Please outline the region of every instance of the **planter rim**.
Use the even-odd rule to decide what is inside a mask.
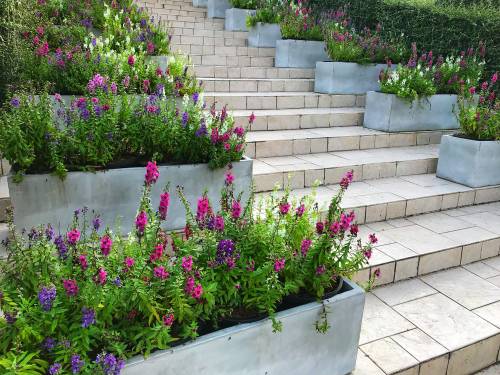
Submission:
[[[433,95],[420,97],[413,100],[412,101],[426,100],[424,99],[440,96],[458,97],[458,94],[440,94],[438,93]],[[369,93],[378,94],[396,97],[396,98],[401,100],[404,101],[404,99],[399,97],[395,94],[389,93],[385,93],[381,91],[368,91],[367,94]]]
[[[460,133],[455,133],[451,134],[443,135],[443,137],[453,137],[453,139],[457,139],[464,142],[485,142],[483,143],[491,142],[491,143],[495,142],[500,143],[500,140],[483,140],[468,138],[462,137],[461,138]]]
[[[362,67],[365,66],[372,66],[383,65],[387,65],[386,63],[380,62],[376,62],[360,63],[356,62],[340,61],[318,61],[317,64],[334,64],[338,63],[347,64],[352,64],[357,65]],[[378,92],[380,91],[376,91],[374,92]]]
[[[300,39],[283,38],[280,40],[285,41],[289,41],[306,42],[313,42],[324,43],[324,40],[316,40]]]
[[[159,350],[151,354],[148,359],[156,358],[175,351],[180,351],[189,350],[193,348],[221,338],[234,335],[238,333],[250,330],[266,322],[270,318],[266,318],[255,322],[239,324],[234,326],[215,331],[205,335],[201,336],[195,340],[183,344],[176,347],[163,350]],[[281,311],[276,314],[276,319],[281,319],[294,316],[310,310],[316,309],[322,304],[315,301],[309,303],[285,310]],[[327,299],[322,300],[325,301],[341,301],[352,297],[356,295],[365,293],[361,288],[352,281],[345,278],[343,278],[344,284],[349,286],[351,289]],[[126,367],[131,367],[139,365],[147,360],[141,355],[138,355],[133,357],[127,362]],[[310,329],[314,329],[313,324]]]

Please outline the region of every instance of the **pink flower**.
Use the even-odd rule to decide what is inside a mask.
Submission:
[[[359,228],[358,225],[355,224],[351,226],[350,231],[351,235],[356,236],[357,236],[358,232],[359,232]]]
[[[381,275],[381,273],[380,268],[377,268],[374,272],[374,276],[375,278],[379,278]]]
[[[379,241],[378,240],[375,234],[373,234],[373,233],[369,235],[369,240],[371,244],[375,244]]]
[[[324,274],[326,271],[326,267],[323,265],[319,265],[316,269],[316,275],[318,276]]]
[[[235,178],[233,174],[229,171],[225,174],[225,184],[228,186],[232,184],[233,184]]]
[[[130,81],[130,77],[127,75],[122,81],[122,85],[126,88],[128,88]]]
[[[151,185],[151,184],[156,182],[159,176],[159,172],[156,164],[156,160],[155,162],[148,161],[146,168],[145,181],[146,185]]]
[[[80,233],[77,228],[73,229],[67,233],[67,239],[69,244],[74,245],[79,241],[80,237]]]
[[[484,81],[481,86],[482,90],[486,90],[488,87],[488,82]]]
[[[144,92],[148,92],[150,87],[150,81],[147,79],[146,78],[143,82],[143,90]]]
[[[40,42],[39,36],[38,35],[35,35],[34,39],[33,37],[33,43],[34,45],[38,45]]]
[[[491,84],[495,84],[497,81],[498,77],[498,73],[496,72],[495,72],[492,77],[491,80]]]
[[[187,256],[189,257],[183,257],[182,260],[182,268],[183,268],[185,272],[190,272],[192,269],[193,264],[193,260],[192,256]]]
[[[309,239],[304,239],[301,244],[301,250],[302,256],[306,256],[312,244],[312,241]]]
[[[41,26],[40,26],[36,28],[36,31],[38,35],[43,36],[44,34],[44,28]]]
[[[223,146],[225,147],[223,148],[227,151],[230,151],[231,147],[229,143],[225,142]]]
[[[241,138],[242,137],[244,136],[245,132],[245,130],[241,127],[236,127],[234,130],[234,132],[237,136]]]
[[[198,199],[197,208],[197,220],[199,221],[203,221],[210,209],[210,204],[208,198],[204,196]]]
[[[159,266],[154,268],[154,276],[162,280],[164,280],[168,278],[169,277],[169,273],[167,272],[163,266]]]
[[[196,299],[200,299],[200,296],[201,298],[203,292],[203,288],[202,288],[201,284],[197,284],[194,288],[191,294],[192,297]]]
[[[47,56],[49,51],[49,46],[47,42],[45,42],[40,46],[39,46],[36,52],[37,55],[40,56]]]
[[[299,218],[300,217],[304,214],[305,210],[305,206],[306,205],[302,204],[296,208],[296,214]]]
[[[141,211],[136,218],[135,223],[137,229],[139,233],[139,234],[143,234],[146,226],[147,224],[147,220],[148,220],[146,212],[142,211]]]
[[[191,295],[195,287],[195,282],[194,278],[190,276],[186,280],[185,287],[184,289],[187,294]]]
[[[216,216],[214,220],[214,227],[216,231],[222,232],[224,229],[225,224],[224,222],[224,218],[221,216]]]
[[[128,270],[133,267],[134,263],[135,265],[135,261],[134,259],[130,257],[126,257],[124,261],[125,268]]]
[[[131,54],[128,58],[128,63],[131,67],[132,66],[135,64],[135,57],[132,55]]]
[[[162,220],[165,220],[167,216],[168,208],[169,206],[170,196],[168,192],[165,192],[160,195],[160,197],[159,212],[161,221]]]
[[[285,201],[286,202],[281,202],[279,205],[279,210],[281,215],[285,215],[289,212],[291,204],[289,203]]]
[[[324,230],[324,223],[322,222],[317,222],[316,225],[316,231],[318,234],[322,234]]]
[[[469,88],[469,93],[472,95],[474,95],[476,91],[476,88],[472,86],[472,87]]]
[[[241,214],[241,205],[239,201],[235,200],[234,200],[232,204],[231,213],[232,217],[235,219],[239,218]]]
[[[340,183],[341,188],[345,190],[350,184],[353,180],[353,171],[351,170],[347,172],[341,180]]]
[[[77,295],[79,289],[77,284],[75,280],[73,279],[63,279],[63,286],[66,291],[66,294],[71,297]]]
[[[79,255],[78,259],[80,264],[81,269],[85,271],[88,267],[88,263],[85,255]]]
[[[110,87],[112,94],[116,95],[117,93],[117,84],[114,82],[112,82],[110,86]]]
[[[97,276],[97,280],[98,284],[103,285],[106,283],[107,277],[107,273],[104,268],[99,268]]]
[[[95,97],[93,97],[92,96],[91,101],[93,104],[98,104],[99,102],[99,98]]]
[[[340,223],[336,221],[337,222],[333,222],[330,226],[330,232],[332,232],[332,234],[338,234],[340,231]]]
[[[165,326],[169,327],[173,325],[175,319],[174,314],[171,313],[167,315],[163,315],[162,319]]]
[[[149,41],[147,44],[147,52],[150,56],[151,55],[154,53],[155,49],[155,47],[153,43]]]
[[[364,250],[363,255],[364,255],[366,259],[370,259],[372,255],[372,249],[370,248],[366,248],[368,249]]]
[[[161,68],[159,67],[158,66],[155,72],[158,77],[162,77],[163,76],[163,72]]]
[[[102,237],[100,243],[100,247],[101,251],[104,256],[108,256],[110,253],[112,245],[112,241],[110,237],[107,235],[106,235]]]
[[[62,96],[58,93],[57,92],[54,96],[55,100],[60,103],[61,101],[62,103]]]
[[[274,266],[274,270],[275,272],[279,272],[284,269],[285,265],[285,258],[283,258],[275,260]]]
[[[162,257],[164,249],[164,245],[160,243],[161,244],[157,244],[153,252],[151,253],[150,257],[150,261],[153,262],[160,259]]]

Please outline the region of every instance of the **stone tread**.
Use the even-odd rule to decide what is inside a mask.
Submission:
[[[428,375],[459,375],[472,374],[497,362],[499,357],[500,339],[500,285],[498,281],[500,273],[500,257],[496,256],[486,260],[377,288],[367,295],[362,325],[357,365],[353,375],[383,375],[387,374]],[[498,367],[487,371],[483,374],[498,374]]]

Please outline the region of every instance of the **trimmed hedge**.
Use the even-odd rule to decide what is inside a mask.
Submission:
[[[374,27],[379,21],[382,25],[385,33],[395,35],[404,34],[404,38],[408,43],[416,42],[419,49],[444,55],[455,54],[470,47],[477,47],[481,40],[486,44],[487,74],[500,70],[500,7],[492,5],[500,0],[484,0],[473,5],[452,5],[449,0],[310,0],[311,5],[319,12],[327,10],[333,10],[346,6],[353,23],[358,27]],[[439,5],[435,1],[442,1]]]

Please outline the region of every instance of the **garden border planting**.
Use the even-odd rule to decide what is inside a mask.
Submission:
[[[132,167],[93,172],[69,172],[64,180],[50,174],[25,175],[20,183],[13,182],[13,175],[8,177],[9,192],[15,211],[15,223],[18,228],[30,228],[41,223],[50,223],[55,228],[64,230],[71,225],[71,218],[66,213],[85,206],[98,212],[105,222],[114,223],[117,217],[121,218],[120,224],[123,229],[132,227],[141,191],[135,187],[140,186],[144,176],[144,167]],[[158,201],[160,187],[169,182],[171,186],[183,186],[185,195],[190,202],[195,202],[207,187],[210,188],[208,194],[211,201],[218,202],[219,193],[224,184],[224,168],[213,170],[206,164],[181,164],[177,165],[158,165],[162,178],[153,197]],[[233,163],[232,173],[235,177],[235,186],[240,190],[245,192],[244,197],[248,197],[249,191],[252,181],[252,160],[245,157],[242,161]],[[171,214],[166,229],[179,229],[185,225],[185,208],[179,200],[174,200],[171,206]]]
[[[367,128],[389,132],[433,130],[439,130],[458,129],[459,125],[455,112],[458,110],[457,95],[434,95],[427,97],[414,100],[410,102],[402,99],[393,94],[387,94],[373,91],[369,91],[366,96],[366,103],[364,119],[364,126]]]
[[[439,177],[472,187],[481,187],[500,184],[500,141],[484,141],[469,139],[451,135],[446,135],[442,137],[436,174]]]
[[[129,361],[123,372],[126,375],[141,375],[145,373],[152,375],[175,373],[214,375],[233,375],[244,367],[246,375],[254,375],[266,373],[276,375],[301,374],[330,375],[343,375],[351,372],[355,368],[365,297],[364,291],[354,283],[344,279],[343,292],[320,303],[314,302],[279,312],[276,316],[284,325],[281,333],[272,333],[271,321],[267,319],[252,323],[242,324],[215,332],[201,337],[194,341],[172,349],[155,353],[145,361],[142,357],[137,357]],[[322,318],[324,308],[327,312],[328,324],[332,327],[323,335],[314,330],[314,323]]]
[[[276,42],[275,65],[277,67],[304,68],[315,68],[317,61],[329,61],[331,60],[327,54],[325,48],[325,42],[320,41],[298,40],[279,40]]]

